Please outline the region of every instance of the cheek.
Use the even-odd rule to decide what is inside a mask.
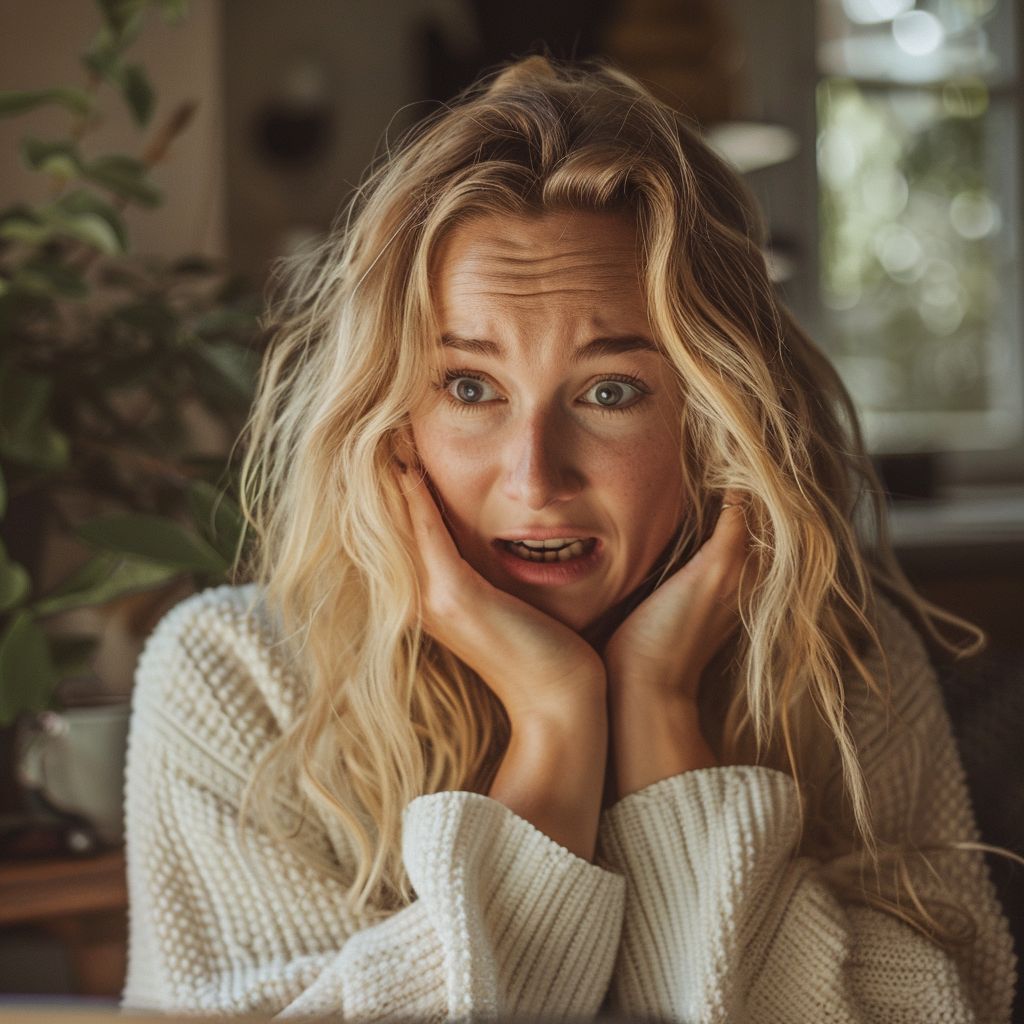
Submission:
[[[613,506],[619,510],[623,527],[641,547],[655,546],[659,552],[678,525],[682,510],[683,478],[678,448],[674,440],[650,438],[618,454],[614,467],[608,466],[606,483]]]
[[[602,472],[590,475],[596,486],[603,491],[602,505],[606,510],[616,538],[613,548],[614,556],[610,567],[623,590],[628,592],[641,582],[673,539],[685,513],[684,502],[683,472],[678,441],[664,414],[644,417],[643,427],[628,443],[616,448],[613,460],[606,459]]]
[[[436,490],[440,496],[457,533],[469,528],[478,520],[495,474],[497,459],[484,439],[469,434],[443,417],[428,413],[421,416],[414,416],[411,423],[413,439],[419,457]]]

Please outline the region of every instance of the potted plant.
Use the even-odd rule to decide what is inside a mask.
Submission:
[[[252,395],[258,359],[255,345],[258,304],[240,283],[206,260],[187,256],[175,262],[133,256],[122,211],[129,205],[154,208],[164,199],[149,171],[169,154],[194,113],[195,104],[185,104],[153,128],[156,93],[143,68],[126,55],[152,7],[170,23],[185,17],[185,0],[96,0],[103,24],[83,58],[85,83],[42,90],[0,92],[0,116],[12,117],[50,103],[68,111],[68,132],[59,139],[23,138],[20,155],[26,167],[46,180],[46,199],[37,203],[18,203],[0,211],[0,518],[0,724],[9,725],[21,712],[40,712],[59,703],[59,680],[82,669],[96,644],[93,636],[59,636],[47,627],[53,615],[163,585],[186,573],[199,585],[225,580],[243,541],[243,522],[231,495],[230,460],[195,455],[196,416],[230,443],[242,427]],[[141,134],[138,153],[95,153],[89,148],[101,105],[113,96],[126,104]],[[54,535],[77,538],[83,558],[53,586],[42,580],[40,549]]]

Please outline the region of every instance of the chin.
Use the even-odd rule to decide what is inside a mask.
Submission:
[[[571,599],[562,595],[555,596],[534,590],[513,588],[507,588],[507,591],[575,632],[582,634],[592,625],[603,617],[609,606],[605,603],[590,602],[583,599]]]

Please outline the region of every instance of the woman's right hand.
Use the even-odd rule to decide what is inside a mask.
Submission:
[[[461,557],[429,489],[424,472],[411,469],[398,475],[419,557],[421,618],[424,630],[478,673],[501,701],[511,722],[511,741],[489,794],[584,859],[592,860],[603,788],[608,738],[605,671],[598,653],[575,632],[523,601],[492,586]]]

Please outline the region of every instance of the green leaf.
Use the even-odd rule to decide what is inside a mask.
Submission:
[[[40,209],[39,214],[45,222],[98,248],[109,255],[126,255],[128,245],[127,230],[122,219],[113,207],[88,190],[79,189]]]
[[[73,298],[86,298],[89,294],[89,288],[84,279],[77,271],[54,260],[42,256],[28,262],[18,269],[12,281],[13,287],[25,292],[47,295],[56,295]]]
[[[6,561],[0,568],[0,611],[6,612],[22,602],[27,594],[30,587],[30,578],[26,569],[17,562]]]
[[[77,114],[84,115],[92,109],[93,100],[90,94],[81,89],[66,87],[34,91],[15,90],[9,91],[0,91],[0,117],[15,116],[47,104],[55,104],[63,106]]]
[[[172,569],[221,574],[227,571],[228,563],[216,550],[200,537],[187,531],[172,520],[145,513],[124,513],[104,517],[82,524],[77,531],[78,535],[87,542],[97,547],[143,558]]]
[[[130,41],[137,34],[142,22],[149,0],[96,0],[107,27],[114,37],[119,40],[124,39]]]
[[[33,611],[41,617],[77,608],[104,604],[126,594],[153,588],[178,575],[181,570],[146,561],[122,557],[112,552],[105,551],[96,555],[51,593],[33,605]]]
[[[147,165],[142,161],[123,155],[112,154],[96,158],[81,169],[82,176],[88,180],[105,188],[122,198],[150,208],[160,205],[163,200],[163,193],[149,178]]]
[[[66,467],[69,460],[69,447],[66,437],[52,426],[48,417],[51,382],[48,378],[17,367],[7,367],[0,389],[0,454],[11,460],[29,465],[44,471],[57,471]]]
[[[0,724],[9,724],[19,712],[25,710],[38,711],[46,707],[55,681],[55,673],[46,637],[29,612],[21,611],[14,615],[0,639]]]
[[[195,334],[208,340],[216,340],[226,335],[240,333],[247,334],[256,326],[260,310],[259,296],[251,296],[249,299],[226,306],[222,306],[194,319],[190,325]]]
[[[142,66],[137,64],[124,65],[119,76],[118,84],[138,128],[148,127],[156,104],[156,93]]]
[[[94,37],[89,50],[82,56],[82,63],[92,74],[118,85],[123,65],[120,54],[132,40],[128,39],[123,40],[115,36],[105,25]]]
[[[14,242],[20,242],[30,245],[39,245],[48,240],[54,233],[53,226],[44,224],[30,211],[20,212],[8,214],[0,222],[0,238]]]
[[[145,335],[160,344],[165,344],[173,338],[180,325],[180,319],[176,310],[165,301],[158,299],[150,299],[124,305],[115,310],[114,317],[121,322]]]
[[[20,462],[46,472],[58,472],[67,468],[70,462],[70,447],[66,436],[48,423],[43,423],[36,433],[13,442],[5,440],[0,444],[0,453],[14,461]]]
[[[16,305],[15,298],[9,289],[5,292],[0,288],[0,352],[5,349],[10,338],[16,321]],[[2,371],[0,371],[0,379],[2,379]]]
[[[233,342],[223,341],[199,346],[196,350],[202,359],[217,372],[222,379],[238,394],[247,400],[254,398],[259,365],[259,361],[255,353]]]
[[[74,143],[66,141],[47,142],[29,137],[22,140],[21,153],[24,164],[31,170],[70,180],[78,176],[82,170],[82,165],[77,148]]]
[[[63,677],[81,675],[87,671],[90,660],[98,645],[98,638],[93,636],[69,636],[49,637],[50,648],[55,674],[58,678]]]
[[[106,5],[108,25],[96,35],[89,50],[81,60],[91,73],[108,81],[120,91],[137,126],[143,128],[148,126],[156,105],[156,93],[143,67],[138,64],[126,64],[122,58],[123,52],[135,37],[142,22],[146,3],[142,2],[134,13],[126,9],[135,5],[135,0],[116,1]]]
[[[0,453],[10,460],[24,464],[45,472],[56,472],[66,469],[70,460],[70,449],[66,436],[49,424],[43,424],[38,431],[30,435],[13,440],[5,439],[0,445]]]
[[[202,534],[226,561],[233,562],[245,533],[246,524],[238,505],[225,493],[206,481],[196,480],[189,485],[186,495],[190,511],[197,526]]]
[[[0,543],[0,612],[8,612],[23,601],[29,590],[31,582],[29,575],[23,566],[10,560],[4,547]]]
[[[110,552],[99,552],[77,569],[36,605],[37,610],[41,604],[54,599],[79,594],[95,587],[108,578],[121,560],[117,555]]]

